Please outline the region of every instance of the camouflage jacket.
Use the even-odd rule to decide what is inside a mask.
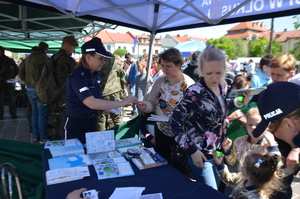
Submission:
[[[53,62],[54,72],[55,77],[59,84],[60,85],[63,87],[65,87],[67,75],[72,72],[72,71],[75,67],[77,64],[75,60],[68,54],[67,54],[65,50],[61,49],[58,52],[51,57]]]
[[[50,59],[43,50],[37,49],[38,50],[33,50],[31,54],[22,61],[19,68],[19,75],[20,79],[24,81],[28,88],[32,87],[31,88],[35,86],[38,81],[39,81],[41,73],[41,66],[43,66],[47,61],[48,63]]]
[[[121,66],[118,65],[115,61],[115,59],[111,58],[113,59],[107,59],[105,60],[105,64],[99,72],[101,81],[100,86],[102,90],[102,96],[106,96],[114,93],[122,91],[125,87],[126,82],[125,77],[125,73]]]

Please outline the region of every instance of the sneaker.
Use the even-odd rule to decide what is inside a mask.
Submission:
[[[32,142],[38,142],[40,140],[38,138],[34,138],[33,137]]]
[[[43,139],[39,141],[40,144],[44,144],[48,141],[51,141],[48,139]]]

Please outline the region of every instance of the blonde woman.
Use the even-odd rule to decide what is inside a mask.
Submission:
[[[216,48],[209,46],[203,51],[198,59],[198,69],[201,76],[199,81],[187,89],[186,94],[174,110],[169,121],[170,128],[174,138],[179,145],[187,151],[189,164],[194,177],[198,182],[202,182],[216,189],[217,189],[220,181],[212,155],[213,151],[217,149],[221,149],[221,144],[224,138],[226,125],[225,124],[227,101],[225,97],[226,96],[223,84],[226,69],[225,56],[223,52]],[[244,103],[247,104],[250,97],[248,93],[245,96]]]

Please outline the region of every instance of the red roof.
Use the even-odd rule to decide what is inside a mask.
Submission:
[[[230,34],[223,35],[229,39],[233,40],[234,39],[238,38],[245,39],[251,35],[253,35],[253,32],[252,34],[248,32],[243,32],[245,33]]]
[[[262,21],[262,23],[249,21],[247,22],[242,22],[230,29],[228,31],[238,30],[245,29],[250,29],[259,31],[264,32],[268,31],[268,30],[264,24]]]
[[[133,43],[134,39],[130,34],[118,33],[109,33],[111,37],[115,42],[120,43]]]
[[[181,42],[190,41],[199,40],[203,42],[204,43],[206,43],[207,39],[205,38],[191,37],[187,35],[180,36],[179,34],[175,36],[171,36],[179,42],[179,43]]]
[[[86,37],[84,40],[84,42],[86,42],[92,39],[92,37],[97,37],[101,39],[103,43],[115,43],[113,39],[111,38],[110,33],[104,30],[102,31],[100,31],[97,35],[89,37]]]

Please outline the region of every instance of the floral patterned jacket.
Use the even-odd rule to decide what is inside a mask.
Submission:
[[[206,155],[208,159],[211,159],[213,150],[221,147],[221,143],[224,138],[226,125],[225,120],[226,113],[223,112],[219,99],[206,85],[202,76],[198,82],[188,88],[183,98],[175,108],[170,118],[169,123],[172,134],[178,144],[187,151],[188,154],[193,154],[199,149]],[[227,106],[227,102],[225,98],[225,90],[219,85],[221,96],[226,106]]]

